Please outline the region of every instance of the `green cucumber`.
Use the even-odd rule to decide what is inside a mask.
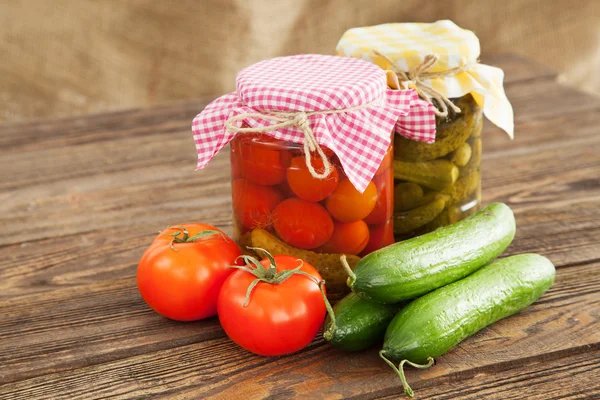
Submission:
[[[356,265],[353,271],[347,266],[348,286],[360,297],[382,303],[395,303],[417,297],[469,275],[499,256],[510,245],[515,233],[515,220],[511,209],[503,203],[493,203],[466,219],[449,226],[443,227],[427,234],[396,243],[371,253],[360,260]]]
[[[380,355],[400,376],[409,397],[412,392],[406,383],[401,368],[404,361],[416,367],[425,367],[416,363],[425,363],[432,364],[434,358],[444,354],[463,340],[489,325],[503,318],[513,315],[530,305],[552,286],[555,276],[555,268],[547,258],[536,254],[522,254],[502,259],[486,266],[466,278],[438,289],[415,300],[398,312],[388,327],[385,336],[383,348]],[[400,368],[396,368],[389,360],[402,361]]]
[[[376,344],[383,339],[388,324],[397,313],[401,305],[390,305],[372,302],[358,297],[355,293],[350,293],[336,304],[333,309],[335,316],[335,326],[334,328],[331,320],[328,316],[324,325],[324,336],[329,343],[335,347],[347,351],[360,351],[368,348]]]

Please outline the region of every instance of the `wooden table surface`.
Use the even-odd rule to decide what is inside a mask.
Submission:
[[[218,155],[205,170],[195,173],[195,150],[190,131],[191,119],[206,104],[201,101],[77,118],[0,125],[0,399],[183,398],[245,399],[264,398],[402,398],[402,389],[394,372],[378,358],[376,349],[349,355],[328,346],[319,335],[306,349],[294,355],[267,359],[249,353],[228,340],[215,318],[193,323],[177,323],[161,317],[148,308],[136,290],[135,275],[137,260],[158,231],[171,224],[189,221],[211,222],[231,233],[229,165],[226,151]],[[437,366],[424,371],[406,370],[418,398],[514,399],[600,398],[600,100],[557,83],[555,74],[529,61],[510,56],[498,56],[484,60],[506,70],[506,89],[516,113],[516,140],[512,141],[488,122],[484,132],[483,202],[504,201],[515,210],[518,234],[506,254],[536,252],[549,257],[557,267],[556,283],[548,293],[525,311],[486,328],[437,360]]]

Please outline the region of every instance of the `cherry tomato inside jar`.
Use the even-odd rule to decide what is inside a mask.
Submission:
[[[373,210],[377,201],[377,189],[374,183],[370,182],[364,192],[360,193],[347,178],[340,182],[332,194],[326,200],[326,207],[329,212],[337,221],[344,222],[352,222],[360,220],[368,216]]]
[[[334,230],[331,238],[325,245],[321,246],[318,250],[325,253],[339,253],[357,255],[365,248],[369,240],[369,228],[363,220],[348,223],[338,222],[334,222]]]
[[[306,249],[314,249],[324,244],[331,238],[334,226],[331,217],[325,208],[319,204],[293,197],[285,200],[278,205],[273,211],[273,227],[280,238],[295,247]]]
[[[233,139],[240,142],[232,144],[232,150],[240,153],[235,156],[234,168],[233,171],[241,173],[242,177],[255,184],[269,186],[280,184],[285,180],[287,167],[290,163],[291,157],[290,153],[281,150],[281,147],[286,143],[265,135],[255,134],[243,134],[238,138]]]
[[[306,164],[306,160],[304,156],[301,157],[295,157],[291,160],[291,164],[287,171],[287,180],[290,188],[296,196],[304,200],[315,202],[321,201],[331,194],[338,184],[339,176],[337,169],[334,165],[331,165],[332,171],[328,176],[323,179],[319,179],[312,176]],[[312,166],[317,172],[322,173],[324,169],[324,164],[322,159],[313,157],[311,161]]]
[[[232,181],[232,197],[234,213],[246,230],[257,228],[268,228],[272,225],[273,219],[273,212],[275,208],[283,199],[282,194],[273,187],[257,185],[241,178]]]

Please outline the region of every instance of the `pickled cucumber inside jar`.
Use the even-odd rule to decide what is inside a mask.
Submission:
[[[436,141],[431,144],[410,140],[398,135],[395,138],[394,151],[395,203],[394,230],[397,241],[429,232],[438,228],[458,221],[467,217],[480,207],[481,177],[480,170],[481,148],[482,111],[470,94],[453,100],[460,109],[461,113],[452,113],[446,118],[436,118]]]

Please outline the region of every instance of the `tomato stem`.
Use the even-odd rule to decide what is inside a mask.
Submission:
[[[353,287],[356,280],[356,276],[352,270],[346,259],[346,255],[341,255],[340,260],[340,261],[342,265],[349,277],[347,283],[350,288],[352,288]]]
[[[181,232],[183,233],[183,237],[182,239],[178,239],[184,242],[187,240],[189,234],[186,228],[182,226],[174,226],[172,227],[168,227],[168,229],[178,229],[182,231],[180,232],[176,232],[170,236],[173,236],[175,239]]]
[[[168,233],[160,232],[159,233],[173,238],[168,246],[174,251],[178,251],[176,247],[174,247],[174,243],[192,243],[199,239],[203,237],[209,236],[217,234],[221,235],[226,241],[229,240],[221,231],[215,230],[207,230],[201,231],[193,236],[189,238],[189,233],[185,227],[181,226],[171,226],[167,229],[176,229],[180,230],[180,231],[169,234]],[[178,236],[182,235],[182,237]]]
[[[244,303],[243,302],[243,307],[246,307],[248,304],[250,297],[251,294],[253,290],[261,280],[260,278],[257,278],[250,284],[247,290],[247,291]]]
[[[406,395],[410,397],[414,397],[414,392],[407,382],[404,372],[404,364],[407,363],[415,368],[424,369],[431,367],[435,362],[432,357],[428,357],[427,364],[417,364],[405,359],[400,362],[398,367],[395,366],[392,361],[385,357],[385,350],[380,350],[379,355],[397,374],[399,376]]]
[[[184,241],[187,243],[191,243],[203,237],[209,236],[217,234],[221,235],[224,238],[226,238],[224,234],[222,232],[215,230],[204,230],[191,237],[188,238]]]

